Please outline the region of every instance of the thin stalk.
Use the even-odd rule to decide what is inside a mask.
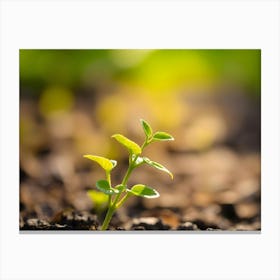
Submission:
[[[116,208],[116,209],[120,208],[124,203],[130,196],[129,192],[128,194],[127,192],[125,196],[123,196],[123,198],[117,203]]]
[[[111,188],[111,176],[109,171],[106,171],[106,178],[109,183],[109,184]],[[108,209],[111,205],[111,203],[112,195],[108,195]]]
[[[123,179],[121,184],[124,186],[126,185],[130,175],[133,169],[133,167],[132,166],[135,161],[133,161],[131,165],[129,167]]]
[[[134,160],[133,160],[129,166],[125,175],[123,179],[121,184],[124,186],[126,186],[128,180],[130,175],[134,168],[133,165],[135,162],[138,156],[136,156]],[[119,192],[116,196],[114,201],[113,203],[113,207],[117,207],[116,206],[119,200],[122,193],[123,192]]]
[[[110,205],[109,209],[108,210],[105,218],[103,223],[101,227],[101,230],[105,230],[107,229],[112,217],[114,213],[115,209],[113,206],[114,205]]]
[[[114,210],[112,206],[112,195],[108,195],[108,210],[106,214],[105,218],[101,227],[101,230],[106,230],[108,226],[114,212]],[[106,171],[106,180],[108,181],[110,186],[111,186],[111,179],[110,172],[108,171]]]
[[[146,138],[144,142],[141,147],[142,150],[150,143],[148,139]]]

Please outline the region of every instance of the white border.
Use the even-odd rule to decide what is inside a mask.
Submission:
[[[241,1],[124,1],[10,1],[1,1],[1,101],[1,191],[0,195],[1,223],[1,263],[0,272],[1,279],[92,279],[224,279],[280,279],[279,266],[279,188],[280,184],[279,177],[279,49],[279,1],[258,1],[249,0]],[[18,234],[18,120],[19,116],[18,65],[18,52],[19,48],[212,48],[262,48],[262,234],[212,234],[202,235],[118,234],[114,235],[74,234]]]

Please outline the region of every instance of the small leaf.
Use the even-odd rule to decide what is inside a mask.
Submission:
[[[109,182],[106,180],[100,180],[96,182],[96,185],[97,189],[106,194],[111,195],[118,193],[119,193],[119,191],[114,189],[110,187]]]
[[[160,196],[158,192],[154,189],[147,186],[140,184],[136,184],[138,185],[134,185],[131,189],[127,189],[128,192],[134,195],[147,198],[155,198]]]
[[[153,140],[156,141],[170,141],[175,139],[169,134],[165,132],[156,132],[153,136]]]
[[[106,158],[98,156],[90,155],[84,155],[83,157],[91,160],[97,163],[106,171],[110,171],[116,166],[116,161],[110,160]],[[113,163],[114,161],[115,163]]]
[[[142,151],[139,145],[134,142],[131,140],[120,134],[114,134],[112,137],[116,139],[119,143],[126,147],[130,152],[137,155],[141,153]]]
[[[155,162],[156,161],[151,161],[149,158],[145,157],[143,158],[146,163],[151,166],[156,168],[157,169],[167,173],[171,176],[172,180],[173,178],[173,174],[165,167],[159,163]]]
[[[96,205],[97,208],[102,206],[104,204],[108,202],[108,196],[102,192],[97,191],[93,190],[89,190],[88,189],[87,194],[95,205]]]
[[[140,120],[145,134],[147,139],[149,139],[152,135],[152,130],[151,126],[144,120],[142,119]]]

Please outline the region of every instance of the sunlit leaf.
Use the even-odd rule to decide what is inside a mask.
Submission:
[[[144,120],[142,119],[140,120],[145,134],[146,136],[146,138],[150,138],[152,135],[152,130],[151,126]]]
[[[114,134],[112,137],[117,140],[117,141],[128,149],[132,153],[137,155],[141,153],[142,151],[139,145],[134,142],[131,140],[120,134]]]
[[[97,191],[93,190],[89,190],[88,189],[87,194],[95,205],[97,206],[97,208],[104,204],[108,202],[108,196],[102,192]]]
[[[138,185],[134,185],[131,189],[127,189],[128,192],[134,195],[147,198],[155,198],[160,196],[158,192],[154,189],[150,187],[146,186],[142,184],[136,184]]]
[[[119,191],[115,189],[111,188],[109,182],[106,180],[100,180],[96,182],[96,185],[97,189],[106,194],[111,195],[118,193],[119,193]]]
[[[169,134],[165,132],[156,132],[153,136],[153,140],[156,141],[170,141],[175,139]]]
[[[149,158],[145,157],[143,158],[144,162],[153,167],[164,172],[168,173],[171,177],[173,180],[173,174],[165,167],[159,163],[155,162],[156,161],[151,161]]]
[[[116,161],[107,159],[107,158],[102,157],[93,155],[84,155],[83,157],[91,160],[97,163],[106,171],[111,171],[116,165]]]

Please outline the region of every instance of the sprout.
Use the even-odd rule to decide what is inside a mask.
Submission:
[[[141,184],[137,184],[131,187],[129,187],[127,183],[132,171],[143,164],[146,164],[169,174],[173,180],[173,174],[165,167],[159,163],[151,160],[149,158],[140,156],[146,146],[147,146],[154,142],[161,141],[170,141],[175,139],[171,135],[165,132],[157,132],[153,133],[151,126],[144,120],[140,120],[145,136],[145,140],[141,147],[135,142],[120,134],[115,134],[111,137],[113,138],[127,149],[129,153],[129,165],[121,183],[115,186],[112,186],[111,181],[111,170],[117,165],[117,161],[94,155],[84,155],[84,157],[97,163],[105,170],[106,179],[98,180],[96,183],[96,188],[108,198],[108,206],[107,213],[100,229],[105,231],[108,227],[113,215],[117,209],[121,207],[130,196],[138,196],[151,199],[159,197],[161,195],[154,188]],[[90,195],[90,198],[94,200],[96,196]]]

